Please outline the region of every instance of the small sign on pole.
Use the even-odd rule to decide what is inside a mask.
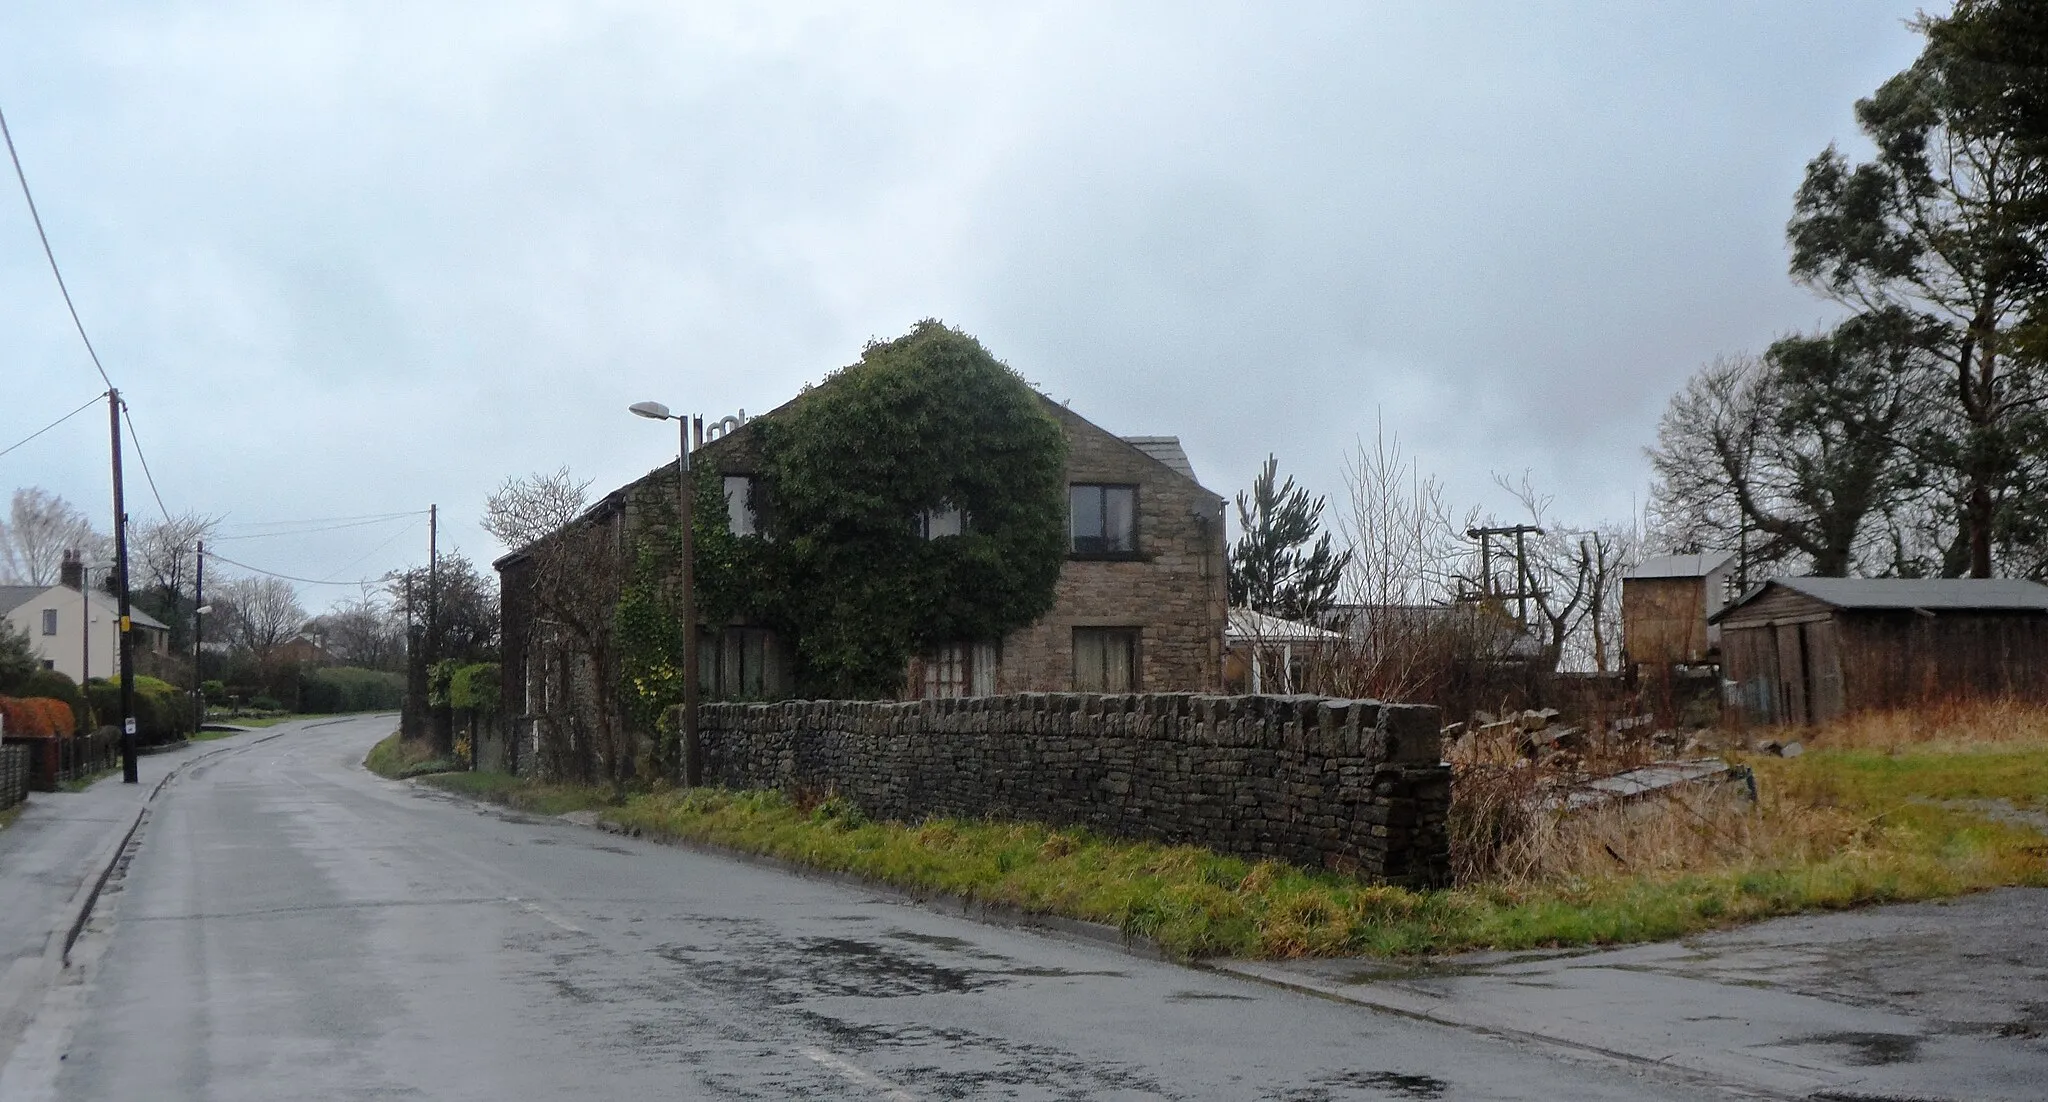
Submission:
[[[137,720],[133,717],[126,717],[124,724],[124,734],[132,736],[137,734]]]

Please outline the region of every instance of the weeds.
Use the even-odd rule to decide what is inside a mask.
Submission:
[[[1958,805],[1963,800],[2039,801],[2048,788],[2048,738],[2012,732],[2048,731],[2048,709],[1991,709],[1965,716],[1860,721],[1812,734],[1800,758],[1735,756],[1758,775],[1760,799],[1707,791],[1565,815],[1546,796],[1561,770],[1503,763],[1459,770],[1451,823],[1462,843],[1485,842],[1483,859],[1462,858],[1458,888],[1420,891],[1195,848],[1104,838],[1082,829],[1013,822],[931,819],[917,823],[873,822],[838,795],[667,789],[627,793],[529,782],[482,772],[427,777],[426,783],[545,812],[604,806],[606,817],[644,833],[758,853],[924,892],[1111,924],[1180,956],[1382,956],[1614,943],[1668,938],[1773,915],[1951,895],[2007,884],[2048,885],[2041,832]]]

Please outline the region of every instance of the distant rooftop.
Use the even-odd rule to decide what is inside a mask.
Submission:
[[[1734,557],[1724,553],[1682,554],[1657,556],[1645,559],[1626,572],[1624,578],[1656,579],[1705,577],[1730,561]]]
[[[1121,439],[1192,481],[1199,482],[1178,438],[1174,436],[1126,436]]]
[[[1245,608],[1230,608],[1226,639],[1231,642],[1296,643],[1312,643],[1336,641],[1344,638],[1340,633]]]
[[[2048,611],[2048,586],[2022,579],[1877,579],[1802,577],[1786,577],[1767,580],[1715,615],[1725,617],[1773,585],[1782,585],[1834,607],[1846,609],[1899,610],[1918,609],[1956,611]]]

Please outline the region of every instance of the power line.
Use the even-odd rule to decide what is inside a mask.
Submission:
[[[396,512],[288,520],[238,522],[228,526],[236,528],[254,528],[328,524],[346,524],[350,522],[371,523],[426,515],[427,509]],[[253,533],[248,535],[222,538],[250,538],[264,533]]]
[[[174,523],[159,493],[150,468],[139,441],[139,434],[136,430],[126,402],[122,401],[121,412],[123,419],[127,421],[129,428],[129,439],[136,452],[145,473],[146,481],[167,524]]]
[[[416,518],[424,513],[415,512],[309,528],[289,529],[267,532],[259,532],[215,537],[217,542],[297,536],[373,526]]]
[[[303,584],[320,585],[359,586],[382,580],[381,578],[372,578],[348,580],[326,580],[298,577],[264,569],[231,559],[210,550],[205,553],[207,558],[259,574]]]
[[[0,451],[1,457],[21,447],[87,409],[97,404],[106,395],[102,394],[88,399],[85,403],[16,443]]]
[[[3,112],[0,112],[0,136],[4,138],[19,183],[48,262],[78,333],[98,373],[108,388],[113,389],[114,385],[104,368],[86,332],[57,262],[27,180]]]
[[[419,521],[415,521],[399,529],[379,544],[342,567],[337,573],[348,571],[385,548],[402,536],[417,529]]]

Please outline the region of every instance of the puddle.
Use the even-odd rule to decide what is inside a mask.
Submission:
[[[1312,1087],[1294,1090],[1278,1097],[1286,1102],[1338,1102],[1342,1099],[1365,1097],[1390,1097],[1400,1099],[1434,1100],[1443,1098],[1450,1085],[1432,1076],[1385,1071],[1353,1071],[1318,1077]]]
[[[1173,992],[1166,997],[1167,1002],[1213,1001],[1256,1001],[1255,996],[1187,990]]]
[[[1851,1050],[1847,1061],[1854,1066],[1881,1066],[1916,1061],[1923,1038],[1915,1035],[1845,1031],[1798,1038],[1789,1043],[1846,1046]]]

